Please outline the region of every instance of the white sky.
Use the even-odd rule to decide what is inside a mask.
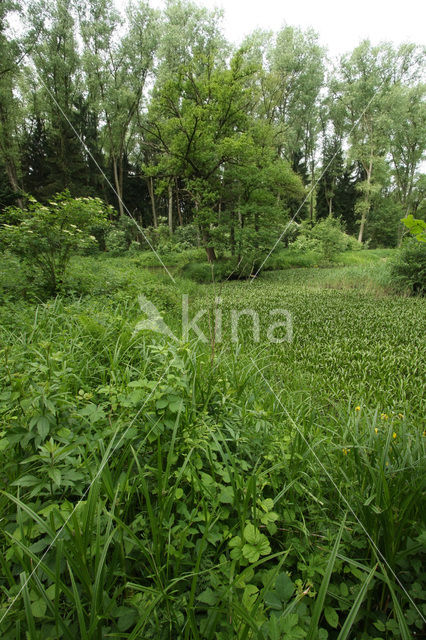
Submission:
[[[384,41],[391,41],[397,44],[404,42],[425,43],[426,3],[419,0],[356,0],[352,2],[347,0],[195,0],[196,4],[211,8],[218,7],[225,10],[224,31],[226,36],[230,41],[238,44],[244,37],[256,28],[271,29],[276,31],[286,24],[291,26],[312,27],[319,33],[321,44],[327,47],[331,56],[336,56],[351,50],[363,39],[368,38],[374,44]],[[158,8],[164,7],[164,0],[149,0],[151,6]],[[124,0],[115,0],[121,4]]]

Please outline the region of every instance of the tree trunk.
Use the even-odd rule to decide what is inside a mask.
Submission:
[[[173,233],[173,192],[172,183],[170,180],[168,187],[168,222],[170,234],[171,236]]]
[[[114,180],[118,203],[120,218],[124,213],[122,193],[122,188],[120,183],[119,172],[117,164],[117,159],[113,156],[113,166]]]
[[[216,261],[216,256],[214,248],[215,247],[209,246],[210,238],[210,236],[207,229],[203,229],[202,232],[202,236],[205,250],[206,250],[207,259],[209,263],[212,263]]]
[[[314,204],[315,196],[315,164],[313,159],[311,159],[311,181],[310,204],[310,219],[312,223],[314,222],[316,217],[315,212]]]
[[[358,238],[358,242],[362,243],[364,231],[368,213],[371,205],[370,202],[370,189],[372,173],[373,161],[373,157],[371,153],[369,164],[367,171],[367,185],[365,199],[365,208],[363,208],[362,212],[360,228]]]
[[[6,161],[6,172],[13,191],[16,194],[20,192],[18,181],[16,168],[13,160],[9,159],[5,159]],[[23,209],[23,201],[21,197],[17,197],[16,201],[19,207],[19,208]]]
[[[178,181],[176,177],[175,179],[176,197],[176,201],[177,211],[179,223],[180,226],[183,226],[183,222],[181,209],[180,204],[179,194]]]
[[[152,211],[153,224],[154,228],[158,228],[158,224],[156,212],[155,197],[154,191],[153,180],[152,176],[150,176],[147,181],[149,194],[150,195]]]
[[[235,254],[235,230],[233,218],[234,218],[234,214],[232,212],[232,222],[230,232],[230,239],[231,251],[231,255],[234,256]]]

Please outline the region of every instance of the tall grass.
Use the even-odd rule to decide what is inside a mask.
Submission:
[[[270,308],[288,306],[296,318],[294,343],[270,346],[263,336],[260,344],[253,343],[248,326],[241,328],[239,346],[226,339],[212,348],[199,342],[173,345],[152,332],[133,333],[140,316],[135,290],[155,291],[170,328],[179,330],[178,294],[154,274],[127,285],[121,291],[76,299],[68,297],[35,306],[29,304],[11,305],[2,314],[1,476],[0,623],[2,638],[86,638],[242,639],[339,638],[405,638],[422,628],[421,567],[425,437],[419,428],[422,405],[420,394],[423,301],[376,297],[364,292],[301,289],[283,282],[230,283],[222,287],[225,338],[227,309],[251,306],[267,314]],[[217,292],[208,288],[191,292],[191,315]],[[253,357],[276,393],[272,393],[251,362]]]

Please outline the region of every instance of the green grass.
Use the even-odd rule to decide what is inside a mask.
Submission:
[[[423,589],[425,442],[423,420],[425,301],[395,296],[385,285],[385,253],[368,251],[369,263],[327,268],[302,268],[266,273],[251,283],[241,281],[201,287],[180,277],[175,285],[158,270],[145,269],[134,258],[77,258],[72,263],[65,297],[39,303],[12,298],[17,273],[8,272],[8,292],[0,312],[1,367],[0,424],[1,485],[0,628],[2,639],[146,638],[220,640],[318,638],[394,639],[422,633],[426,594]],[[185,345],[148,331],[133,332],[142,315],[136,298],[141,292],[155,303],[178,336],[180,331],[180,293],[189,293],[191,319],[200,308],[210,308],[211,318],[199,322],[210,339],[206,345],[193,337]],[[286,308],[293,316],[293,341],[273,345],[265,338],[271,309]],[[230,310],[254,308],[260,316],[260,342],[253,342],[249,317],[241,320],[238,344],[230,341]],[[213,340],[211,330],[216,296],[221,298],[223,341]]]
[[[355,290],[363,292],[367,292],[381,296],[395,293],[395,287],[389,282],[389,269],[387,263],[380,263],[372,265],[343,266],[288,269],[276,272],[265,272],[261,280],[278,282],[286,285],[309,289],[320,289]]]
[[[264,264],[264,271],[308,267],[330,267],[329,263],[324,262],[320,255],[314,251],[299,251],[292,249],[281,249],[272,254]],[[379,262],[384,262],[395,253],[395,249],[375,249],[373,250],[349,250],[339,254],[333,259],[333,266],[342,265],[370,265]]]

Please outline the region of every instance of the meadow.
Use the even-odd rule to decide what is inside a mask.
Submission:
[[[424,499],[425,479],[424,372],[425,300],[395,295],[386,282],[386,260],[391,251],[347,252],[334,267],[289,264],[288,253],[281,256],[283,270],[264,272],[255,280],[200,284],[185,278],[178,260],[170,266],[175,285],[144,256],[120,258],[80,256],[72,262],[65,294],[45,301],[12,293],[20,283],[19,269],[11,257],[2,265],[0,437],[1,473],[0,631],[2,639],[68,639],[99,640],[103,638],[208,640],[381,639],[423,637],[426,597],[424,586]],[[137,298],[142,294],[154,303],[178,340],[147,330],[134,331],[143,316]],[[271,309],[287,309],[293,321],[293,340],[272,344],[266,335]],[[181,294],[188,294],[190,316],[207,309],[199,324],[208,340],[181,339]],[[260,340],[254,340],[251,317],[241,317],[237,342],[232,340],[229,318],[232,310],[254,309],[260,320]],[[222,338],[212,329],[219,305],[222,319]]]

